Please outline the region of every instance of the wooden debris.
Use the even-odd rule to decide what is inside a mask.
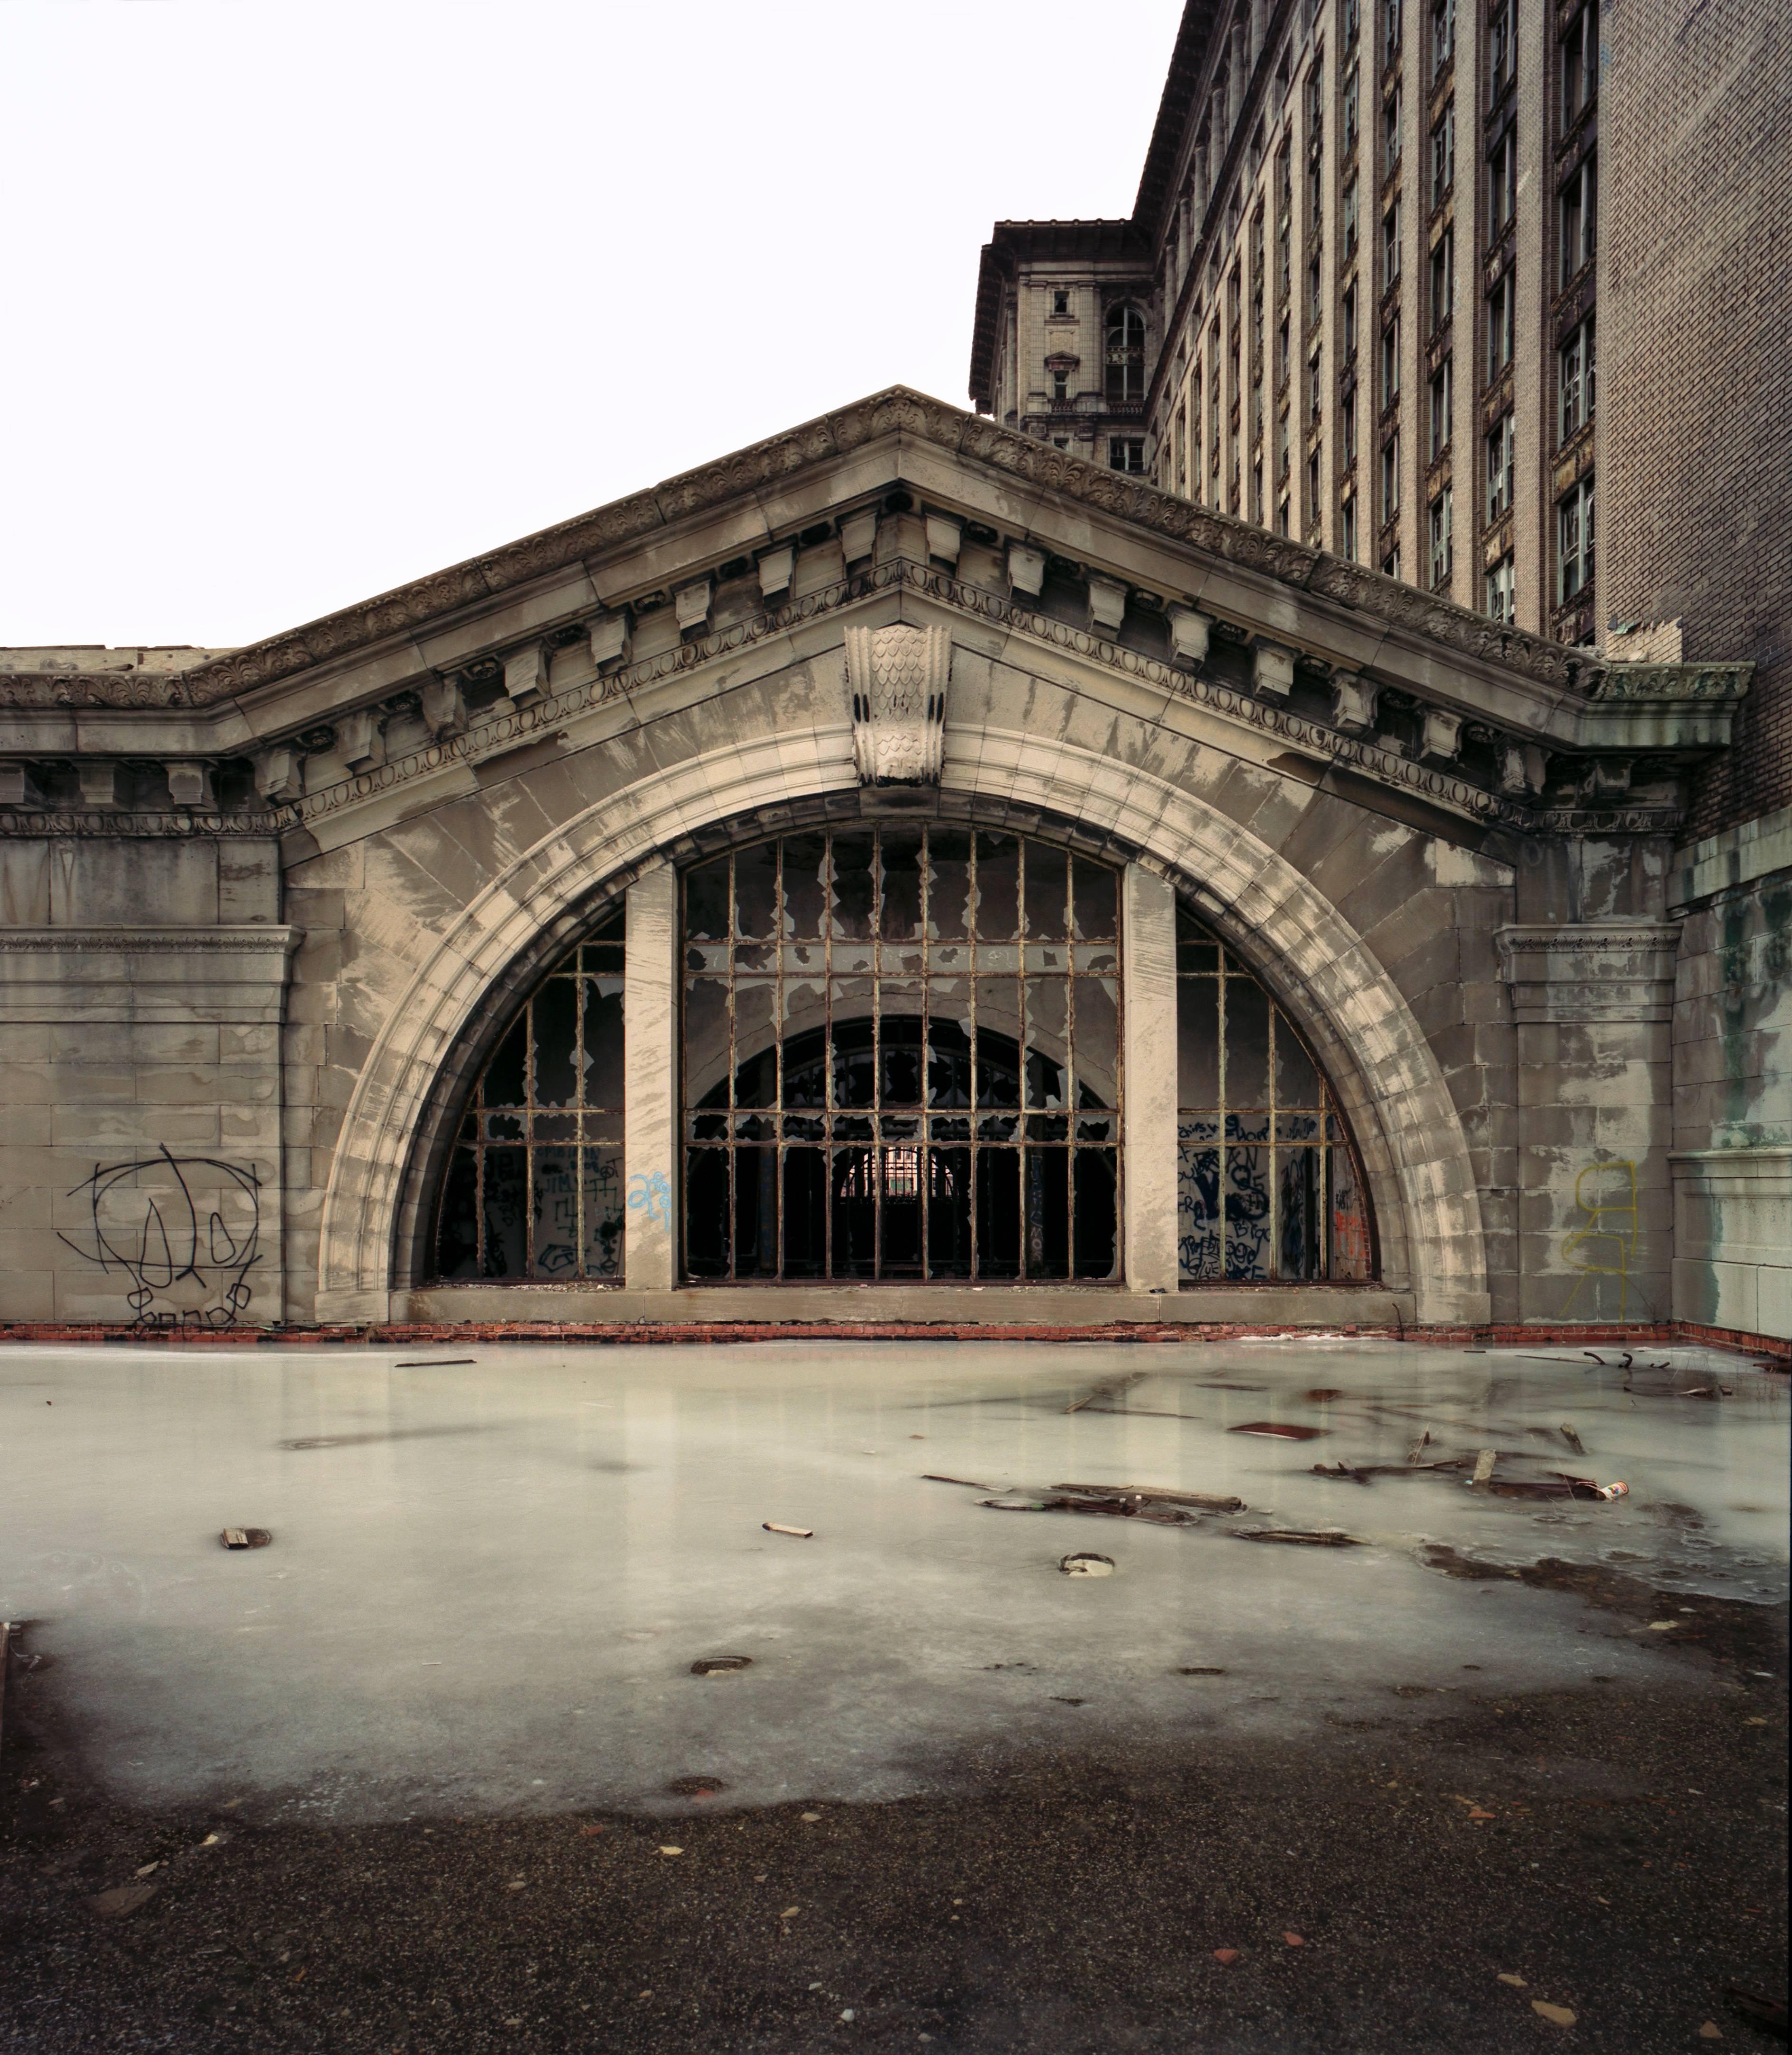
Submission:
[[[764,1531],[801,1538],[813,1538],[814,1530],[767,1521],[762,1523]]]
[[[1424,1450],[1432,1441],[1428,1430],[1424,1431],[1410,1446],[1408,1453],[1407,1461],[1409,1465],[1416,1465],[1420,1462]]]
[[[1131,1485],[1115,1485],[1061,1481],[1050,1486],[1051,1491],[1092,1495],[1111,1494],[1223,1513],[1238,1513],[1246,1509],[1246,1502],[1236,1497],[1186,1492],[1154,1486]]]
[[[1250,1530],[1229,1530],[1234,1537],[1254,1541],[1339,1547],[1363,1545],[1358,1538],[1333,1530],[1305,1531],[1260,1528]]]
[[[1498,1457],[1497,1450],[1484,1449],[1478,1453],[1471,1483],[1475,1486],[1485,1486],[1491,1479]]]
[[[273,1537],[268,1530],[255,1528],[238,1528],[227,1527],[221,1532],[220,1538],[223,1546],[232,1550],[256,1548],[269,1545]]]
[[[1115,1398],[1143,1381],[1148,1373],[1140,1371],[1132,1373],[1117,1381],[1095,1387],[1082,1398],[1075,1401],[1063,1410],[1066,1414],[1075,1414],[1099,1400]]]

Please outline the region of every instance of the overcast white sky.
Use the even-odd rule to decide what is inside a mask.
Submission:
[[[240,643],[277,631],[608,500],[898,380],[963,405],[977,254],[994,218],[1128,215],[1176,30],[1180,0],[1125,0],[1093,18],[1081,0],[909,0],[893,10],[827,0],[569,4],[568,1],[3,0],[0,45],[0,643]]]

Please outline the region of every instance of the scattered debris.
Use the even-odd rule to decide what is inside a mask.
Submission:
[[[1319,1463],[1313,1465],[1313,1473],[1318,1476],[1339,1481],[1349,1481],[1366,1487],[1371,1485],[1373,1473],[1371,1469],[1355,1468],[1341,1460],[1333,1467]]]
[[[935,1481],[990,1492],[996,1489],[986,1484],[935,1473],[922,1473],[923,1481]]]
[[[1297,1932],[1289,1930],[1284,1930],[1282,1938],[1286,1944],[1291,1947],[1301,1947],[1306,1945],[1303,1937]]]
[[[1341,1398],[1346,1394],[1341,1390],[1329,1387],[1316,1387],[1307,1391],[1305,1395],[1308,1402],[1316,1403],[1326,1403]]]
[[[1065,1575],[1077,1576],[1108,1576],[1114,1574],[1116,1566],[1112,1558],[1096,1553],[1083,1552],[1065,1555],[1060,1561],[1059,1568]]]
[[[726,1782],[713,1776],[695,1775],[679,1777],[671,1781],[664,1788],[668,1795],[700,1798],[708,1798],[725,1792],[730,1788]]]
[[[269,1545],[272,1538],[270,1531],[257,1528],[227,1528],[221,1531],[221,1542],[227,1549],[234,1550],[256,1548]]]
[[[1241,1951],[1235,1948],[1223,1947],[1213,1950],[1215,1959],[1223,1964],[1228,1966],[1239,1960]]]
[[[1499,1973],[1497,1980],[1506,1985],[1521,1990],[1527,1987],[1526,1980],[1514,1973],[1503,1972]]]
[[[1540,2000],[1532,2000],[1532,2010],[1541,2017],[1552,2023],[1565,2027],[1572,2027],[1576,2024],[1577,2016],[1573,2010]]]
[[[819,1821],[823,1817],[820,1812],[809,1811],[799,1815],[802,1821],[813,1824]]]
[[[1478,1453],[1471,1483],[1475,1487],[1485,1486],[1491,1480],[1498,1457],[1498,1450],[1483,1448]]]
[[[1510,1479],[1481,1479],[1478,1466],[1475,1483],[1483,1483],[1493,1494],[1506,1497],[1543,1498],[1572,1498],[1576,1500],[1612,1501],[1629,1495],[1629,1486],[1621,1480],[1604,1487],[1591,1479],[1557,1472],[1552,1479],[1528,1480]]]
[[[1065,1414],[1074,1414],[1101,1400],[1114,1398],[1144,1380],[1147,1373],[1137,1371],[1110,1383],[1096,1386],[1082,1398],[1075,1401],[1064,1409]]]
[[[1409,1446],[1407,1459],[1408,1465],[1418,1465],[1420,1461],[1424,1450],[1431,1443],[1432,1438],[1428,1429],[1423,1432]]]
[[[395,1363],[395,1367],[405,1368],[448,1367],[465,1367],[473,1365],[477,1359],[419,1359]]]
[[[1788,2020],[1786,2003],[1741,1987],[1728,1985],[1724,1992],[1726,2007],[1751,2025],[1783,2040],[1787,2039]]]
[[[762,1523],[764,1531],[801,1538],[813,1538],[814,1530],[767,1521]]]
[[[1092,1494],[1112,1493],[1124,1497],[1145,1499],[1220,1513],[1240,1512],[1246,1509],[1245,1501],[1235,1497],[1184,1492],[1156,1486],[1121,1485],[1065,1482],[1050,1486],[1054,1492]]]
[[[1583,1456],[1585,1453],[1585,1450],[1577,1432],[1569,1423],[1562,1423],[1559,1431],[1573,1453]]]
[[[160,1860],[153,1860],[136,1868],[133,1873],[134,1876],[140,1880],[148,1876],[161,1866]]]
[[[139,1909],[156,1895],[157,1887],[152,1885],[134,1884],[104,1890],[89,1898],[88,1903],[92,1910],[103,1917],[122,1918]]]
[[[1230,1529],[1232,1537],[1260,1542],[1272,1542],[1338,1547],[1362,1545],[1359,1539],[1335,1530],[1294,1530],[1260,1528],[1250,1530]]]
[[[1227,1430],[1232,1434],[1302,1441],[1326,1436],[1331,1430],[1311,1426],[1263,1422],[1254,1422],[1235,1426]]]
[[[1230,1674],[1224,1667],[1203,1666],[1186,1666],[1179,1669],[1176,1674],[1185,1676],[1223,1676]]]
[[[1719,2040],[1723,2038],[1722,2031],[1714,2021],[1708,2019],[1703,2022],[1698,2030],[1698,2037],[1706,2040]]]
[[[1733,1388],[1727,1386],[1715,1385],[1708,1386],[1693,1387],[1680,1391],[1675,1394],[1684,1398],[1696,1398],[1715,1401],[1733,1395]]]
[[[681,1846],[671,1844],[660,1844],[658,1848],[658,1852],[662,1856],[671,1857],[680,1856],[684,1852]]]
[[[752,1665],[753,1659],[744,1655],[723,1655],[699,1659],[690,1665],[691,1674],[700,1676],[730,1673],[742,1670]]]

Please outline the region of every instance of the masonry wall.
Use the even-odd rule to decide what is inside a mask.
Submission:
[[[1786,568],[1792,513],[1792,152],[1785,111],[1792,101],[1792,21],[1778,0],[1714,0],[1692,10],[1673,0],[1612,0],[1605,10],[1603,290],[1600,321],[1601,623],[1684,621],[1684,656],[1753,661],[1758,667],[1729,751],[1703,768],[1696,785],[1689,835],[1703,837],[1785,805],[1792,795],[1792,579]]]

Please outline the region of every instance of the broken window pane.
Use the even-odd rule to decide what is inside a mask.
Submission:
[[[1291,1023],[1236,959],[1227,956],[1184,906],[1177,912],[1178,1008],[1179,1272],[1184,1283],[1365,1277],[1372,1274],[1369,1216],[1350,1138],[1326,1081]]]

